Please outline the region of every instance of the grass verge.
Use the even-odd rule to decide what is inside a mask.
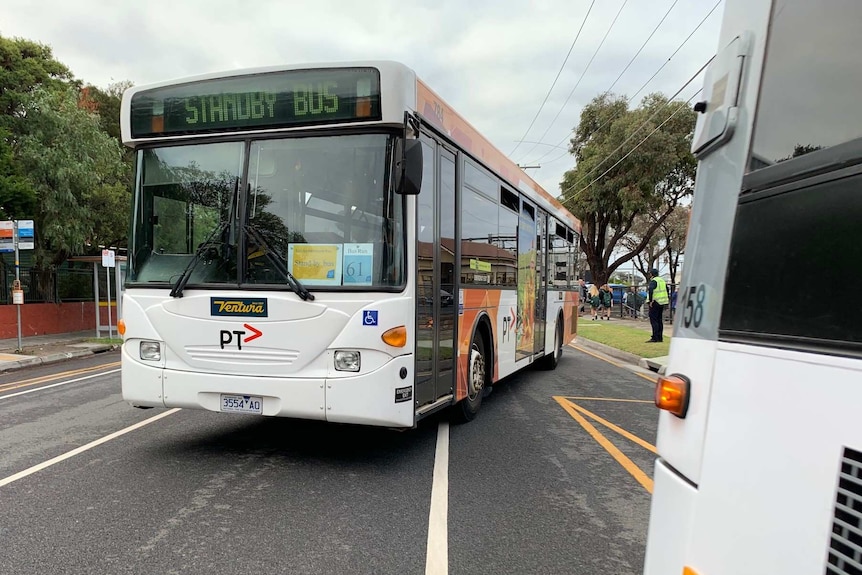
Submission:
[[[589,340],[607,345],[623,351],[647,358],[663,356],[669,354],[670,336],[664,334],[664,341],[659,343],[645,343],[650,337],[650,332],[644,330],[607,322],[592,322],[588,320],[578,322],[578,336]]]
[[[87,343],[91,343],[108,344],[119,345],[123,343],[123,338],[113,338],[103,337],[101,338],[91,338],[87,339]]]

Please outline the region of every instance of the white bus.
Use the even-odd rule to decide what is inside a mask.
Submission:
[[[575,275],[579,222],[457,114],[406,67],[389,61],[241,70],[134,88],[123,94],[121,128],[124,143],[138,152],[123,323],[122,394],[135,407],[176,407],[408,428],[426,415],[449,406],[461,420],[474,418],[490,385],[535,362],[552,369],[577,328]]]
[[[862,2],[855,0],[726,0],[718,53],[708,72],[693,147],[699,162],[683,279],[666,377],[660,379],[655,397],[660,408],[655,479],[645,563],[647,575],[862,574],[862,304],[857,297],[862,281],[862,115],[858,103],[862,94]]]

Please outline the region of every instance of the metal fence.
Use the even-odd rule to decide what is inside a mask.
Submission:
[[[31,267],[20,266],[19,274],[26,303],[66,302],[95,301],[95,292],[93,264],[84,262],[67,262],[55,269],[46,271],[37,270]],[[0,276],[0,304],[12,304],[11,289],[16,276],[14,266],[4,264]],[[104,274],[99,274],[100,290],[101,299],[105,299],[106,287],[106,278]]]
[[[612,286],[614,294],[611,312],[612,316],[629,319],[649,320],[649,311],[646,306],[648,290],[648,284],[636,284],[634,292],[629,289],[633,286]],[[670,302],[665,308],[662,321],[672,324],[674,319],[678,297],[676,295],[679,288],[678,284],[667,284],[670,291]],[[587,313],[591,310],[588,302],[582,302],[582,311]]]

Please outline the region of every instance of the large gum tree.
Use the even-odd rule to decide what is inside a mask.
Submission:
[[[569,149],[577,165],[565,174],[561,186],[563,203],[582,223],[581,247],[591,271],[594,283],[605,283],[614,271],[644,251],[662,225],[682,200],[693,192],[696,163],[690,148],[696,117],[686,102],[671,101],[661,94],[648,95],[636,109],[629,109],[626,97],[603,94],[593,99],[583,110]],[[640,241],[626,246],[623,241],[642,214],[654,214],[650,222],[639,232]]]

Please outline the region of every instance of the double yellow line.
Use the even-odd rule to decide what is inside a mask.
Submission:
[[[606,420],[575,403],[570,399],[608,401],[617,401],[647,403],[652,403],[651,401],[641,400],[618,400],[603,398],[568,398],[554,395],[553,399],[557,401],[569,415],[573,418],[628,472],[651,494],[653,490],[653,480],[630,459],[625,455],[592,424],[586,418],[586,416],[638,445],[657,455],[657,450],[653,445]]]
[[[0,393],[50,382],[65,378],[99,371],[104,369],[116,367],[120,366],[121,361],[114,362],[73,370],[12,382],[4,384],[0,384]]]

